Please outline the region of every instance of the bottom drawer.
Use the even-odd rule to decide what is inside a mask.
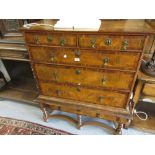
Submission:
[[[86,88],[78,86],[71,86],[54,83],[39,82],[41,83],[39,84],[41,89],[42,95],[56,97],[61,98],[68,99],[85,102],[89,104],[95,104],[107,106],[121,108],[126,108],[126,104],[128,96],[128,93],[122,93],[113,91],[94,89]]]

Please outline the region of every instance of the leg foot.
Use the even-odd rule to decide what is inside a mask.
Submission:
[[[123,126],[124,129],[128,129],[131,123],[131,120],[127,120],[129,121],[125,124]]]
[[[40,107],[43,113],[43,119],[46,123],[47,122],[48,116],[48,114],[46,108],[43,104],[40,104]]]
[[[122,132],[123,124],[118,124],[118,127],[116,129],[116,134],[118,135],[122,135]]]
[[[77,115],[77,127],[79,130],[82,125],[82,116],[81,115]]]

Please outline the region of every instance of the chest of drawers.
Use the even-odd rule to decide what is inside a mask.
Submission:
[[[54,110],[60,110],[73,113],[77,115],[77,120],[70,119],[76,123],[80,127],[85,124],[89,124],[82,121],[82,116],[96,117],[112,121],[118,124],[116,129],[117,133],[121,133],[121,128],[127,121],[132,119],[133,110],[130,98],[134,85],[145,45],[147,41],[148,33],[113,32],[95,31],[73,30],[46,30],[42,29],[38,30],[32,29],[24,29],[25,37],[33,70],[38,86],[40,94],[37,99],[43,112],[43,117],[46,122],[48,118],[55,116],[50,114],[49,115],[47,108]],[[65,118],[69,119],[66,115]]]

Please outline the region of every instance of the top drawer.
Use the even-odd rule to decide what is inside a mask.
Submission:
[[[96,35],[79,35],[78,39],[79,43],[79,46],[85,48],[100,48],[110,50],[142,50],[145,38],[144,36],[129,36],[125,35],[123,36],[107,35],[103,35],[100,34]]]
[[[30,33],[26,33],[25,36],[26,43],[27,42],[31,44],[42,45],[60,46],[68,46],[75,47],[77,46],[77,42],[76,35],[72,34],[65,34],[65,35],[61,33],[57,33],[43,34]]]

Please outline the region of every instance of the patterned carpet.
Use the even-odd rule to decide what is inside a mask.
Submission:
[[[2,117],[0,117],[0,135],[70,135],[72,134],[61,130],[56,129],[47,127],[45,126],[30,122],[26,121],[19,120],[10,118]]]

